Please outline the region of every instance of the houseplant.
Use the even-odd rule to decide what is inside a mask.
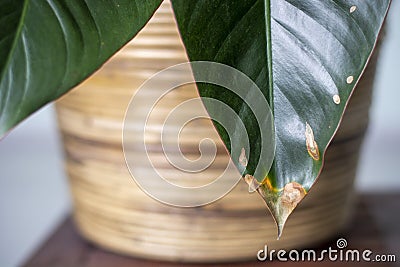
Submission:
[[[301,188],[295,193],[308,191],[320,172],[325,150],[336,129],[348,99],[372,52],[389,3],[363,3],[351,5],[338,2],[329,4],[316,1],[314,6],[297,1],[276,1],[272,3],[257,1],[225,2],[199,2],[192,8],[193,2],[174,1],[174,7],[180,29],[189,57],[193,60],[213,60],[233,66],[250,76],[259,86],[273,108],[277,133],[283,143],[289,142],[290,152],[282,152],[283,145],[277,145],[277,154],[272,171],[251,181],[254,185],[262,184],[258,188],[278,222],[280,229],[288,215],[301,199],[296,198],[284,214],[279,206],[286,197],[285,190]],[[143,26],[159,3],[138,3],[137,7],[129,6],[135,2],[124,3],[102,10],[103,6],[91,4],[82,7],[83,2],[69,3],[48,2],[20,5],[11,1],[5,3],[3,23],[7,22],[7,29],[3,44],[7,61],[3,61],[1,87],[3,98],[1,118],[3,132],[44,103],[59,96],[86,76],[125,42],[129,39],[130,35]],[[227,92],[221,93],[208,86],[199,84],[200,93],[222,101],[239,110],[242,104]],[[253,175],[257,154],[250,153],[245,175]],[[141,11],[135,21],[139,23],[130,28],[123,25],[129,20],[129,12],[135,13],[135,8]],[[281,105],[288,99],[302,116],[289,112],[290,105]],[[310,98],[310,80],[318,95],[317,102]],[[295,127],[285,130],[287,119],[294,120]],[[273,92],[275,87],[289,90],[283,100],[281,91]],[[229,143],[222,129],[217,128],[229,148]],[[51,75],[47,75],[40,66],[53,69]],[[290,98],[290,92],[302,97],[302,101]],[[244,112],[244,122],[251,122],[251,116]],[[45,41],[41,36],[45,29],[50,33]],[[24,73],[14,71],[24,66]],[[305,26],[312,27],[312,32],[304,30]],[[293,82],[289,81],[288,76],[295,82],[296,88],[292,88]],[[321,37],[325,38],[324,44],[318,43]],[[261,69],[263,75],[257,75],[257,68]],[[294,178],[288,178],[283,174],[292,174]],[[19,86],[24,90],[10,90]],[[330,57],[333,50],[336,54],[335,58]],[[222,19],[217,11],[225,15]],[[40,91],[42,84],[48,85]],[[285,188],[286,184],[291,184],[291,188]],[[258,151],[256,146],[250,151]],[[367,16],[375,19],[366,20]],[[362,26],[356,24],[358,19]],[[53,15],[47,17],[46,12]]]

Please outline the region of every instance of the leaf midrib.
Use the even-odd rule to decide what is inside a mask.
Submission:
[[[274,115],[274,106],[273,81],[273,77],[272,56],[272,37],[271,30],[272,32],[271,21],[271,0],[264,0],[265,17],[266,27],[266,50],[268,77],[268,99],[269,105],[272,112],[272,115]]]

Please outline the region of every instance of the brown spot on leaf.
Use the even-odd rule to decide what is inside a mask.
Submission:
[[[354,77],[352,76],[348,76],[346,80],[347,83],[350,84],[354,81]]]
[[[307,150],[310,156],[315,160],[319,160],[320,156],[318,146],[315,140],[314,141],[314,136],[313,131],[310,125],[306,122],[306,129],[305,133],[306,139],[306,144]]]
[[[246,174],[244,178],[245,182],[249,185],[248,191],[249,189],[249,193],[254,193],[259,188],[261,184],[254,178],[254,176],[247,174]]]
[[[239,163],[244,167],[246,167],[248,163],[248,161],[246,155],[245,150],[246,149],[242,148],[241,153],[239,157]]]
[[[340,105],[341,100],[339,95],[334,95],[333,98],[334,103],[338,105],[339,103]]]
[[[297,205],[304,197],[306,195],[306,191],[304,189],[299,183],[295,182],[291,182],[291,183],[286,184],[283,190],[281,198],[282,204],[287,205],[289,208],[294,209]]]

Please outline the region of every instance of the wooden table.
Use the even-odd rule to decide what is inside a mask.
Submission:
[[[346,230],[335,237],[329,242],[318,246],[317,250],[327,249],[330,246],[336,249],[336,240],[340,237],[346,238],[348,244],[348,248],[355,249],[370,249],[376,254],[394,254],[396,257],[396,263],[358,262],[303,262],[280,262],[276,260],[269,262],[257,262],[255,257],[253,262],[232,263],[213,265],[212,266],[318,266],[362,266],[400,266],[400,193],[394,193],[392,194],[365,194],[358,197],[357,205],[352,222]],[[68,217],[48,239],[23,266],[26,267],[98,267],[155,266],[182,266],[183,264],[154,261],[145,260],[118,255],[104,250],[93,245],[86,241],[78,234],[71,217]],[[204,266],[204,264],[184,264],[188,267],[193,266]]]

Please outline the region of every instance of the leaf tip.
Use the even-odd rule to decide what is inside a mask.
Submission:
[[[265,186],[262,187],[262,190],[258,190],[267,205],[273,216],[277,227],[277,240],[279,240],[282,235],[286,222],[289,216],[305,196],[307,193],[305,189],[299,183],[295,182],[290,182],[285,185],[283,189],[278,192],[272,192]]]
[[[284,225],[281,225],[277,224],[277,240],[280,240],[281,236],[283,231]]]

